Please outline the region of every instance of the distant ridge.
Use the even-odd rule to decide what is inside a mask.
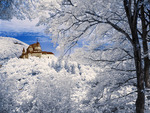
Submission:
[[[1,37],[0,35],[0,49],[1,47],[0,52],[0,65],[1,65],[6,62],[11,58],[18,57],[21,55],[23,46],[25,48],[29,47],[28,46],[28,44],[25,44],[25,43],[14,38],[8,37]]]

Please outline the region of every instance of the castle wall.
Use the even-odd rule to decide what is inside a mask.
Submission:
[[[43,53],[32,53],[28,56],[31,57],[33,56],[41,58],[42,54]]]
[[[55,56],[52,54],[42,54],[41,58],[53,58]]]
[[[33,50],[33,48],[29,48],[28,51],[32,52]]]
[[[34,47],[35,51],[41,51],[41,47]]]

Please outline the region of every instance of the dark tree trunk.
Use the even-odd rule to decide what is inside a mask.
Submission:
[[[134,57],[136,69],[137,83],[137,93],[136,108],[136,113],[144,113],[145,100],[144,87],[144,75],[143,71],[142,66],[141,56],[140,47],[134,47]],[[137,46],[136,44],[135,46]]]
[[[149,80],[149,63],[148,48],[148,43],[146,38],[147,36],[147,32],[146,19],[144,13],[144,7],[142,4],[141,9],[141,15],[142,29],[142,35],[143,45],[144,59],[144,74],[145,78],[144,79],[146,87],[150,87]]]
[[[136,113],[144,113],[145,99],[145,94],[144,90],[145,92],[144,86],[145,88],[144,77],[144,72],[142,66],[141,50],[141,49],[138,36],[137,33],[136,26],[136,24],[134,28],[133,26],[131,32],[132,30],[133,45],[134,43],[133,47],[134,45],[133,49],[134,47],[134,58],[136,70],[137,82],[137,93],[136,108]]]
[[[144,113],[145,99],[145,95],[144,90],[145,92],[144,86],[145,88],[144,77],[144,72],[142,66],[141,49],[140,43],[139,42],[137,26],[137,20],[139,12],[138,5],[139,5],[139,1],[133,0],[135,1],[129,0],[124,0],[124,6],[126,13],[126,15],[128,19],[128,21],[130,28],[132,36],[132,43],[134,51],[134,58],[136,71],[137,83],[137,92],[136,109],[136,113]],[[132,9],[132,4],[134,9],[133,11]]]

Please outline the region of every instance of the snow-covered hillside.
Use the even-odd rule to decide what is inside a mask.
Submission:
[[[60,61],[56,58],[50,59],[42,59],[34,57],[29,59],[24,59],[12,58],[0,68],[0,112],[11,113],[105,113],[105,112],[109,113],[113,112],[124,113],[129,113],[134,111],[135,107],[136,93],[135,94],[136,87],[129,84],[121,84],[117,84],[117,81],[120,80],[119,83],[123,80],[123,76],[112,74],[107,73],[105,69],[101,69],[97,67],[92,67],[79,64],[75,62],[69,61]],[[127,94],[131,93],[130,95]],[[123,96],[127,95],[129,96]]]
[[[33,57],[34,58],[26,59],[22,59],[14,58],[10,60],[0,68],[0,104],[0,112],[7,111],[7,113],[11,113],[15,112],[20,113],[56,113],[65,113],[71,109],[73,109],[70,111],[76,113],[79,109],[80,111],[81,105],[79,108],[80,103],[83,98],[86,98],[86,95],[91,87],[88,84],[92,83],[96,76],[96,74],[93,69],[88,66],[84,66],[76,63],[77,62],[72,62],[58,61],[57,58],[49,59],[41,59]]]
[[[14,38],[6,37],[0,37],[0,65],[1,65],[5,62],[9,60],[10,58],[19,57],[21,55],[23,47],[27,48],[28,46],[28,45]]]

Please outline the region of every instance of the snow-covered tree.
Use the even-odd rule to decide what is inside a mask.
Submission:
[[[93,56],[89,58],[94,61],[106,62],[111,64],[118,61],[124,64],[123,60],[131,64],[130,59],[134,59],[134,64],[136,72],[137,82],[137,90],[136,113],[144,113],[144,102],[145,104],[144,90],[145,82],[148,87],[149,78],[147,73],[149,69],[147,65],[149,65],[147,61],[149,60],[147,55],[148,47],[144,46],[149,42],[147,42],[149,30],[149,0],[98,0],[49,0],[51,1],[45,0],[35,0],[31,1],[24,2],[30,5],[25,6],[24,4],[20,5],[19,6],[25,17],[27,17],[31,19],[39,16],[40,18],[38,25],[43,24],[47,26],[47,32],[51,32],[53,34],[52,41],[59,44],[57,48],[64,52],[62,53],[67,53],[71,48],[78,45],[80,46],[92,44],[91,49],[93,46],[93,50],[101,50],[100,54],[103,53],[98,59]],[[118,69],[118,67],[113,69],[117,70],[121,70],[125,67],[122,64],[122,67]],[[142,51],[144,52],[144,56],[142,55]],[[146,77],[145,81],[144,80],[144,75]],[[143,62],[143,56],[144,58],[144,64]],[[143,63],[145,70],[143,69]],[[36,12],[33,11],[36,9]],[[143,45],[140,43],[143,42]],[[102,51],[106,50],[106,52]],[[2,1],[8,1],[4,0]],[[117,64],[120,65],[120,63]]]
[[[37,5],[38,2],[34,2],[39,0],[28,0],[24,1],[20,0],[1,0],[0,3],[0,19],[5,20],[10,20],[14,17],[16,17],[18,19],[24,19],[26,18],[31,19],[37,17],[37,15],[35,11],[35,9]]]
[[[13,12],[13,8],[12,3],[13,5],[13,0],[1,0],[0,3],[0,19],[5,19],[6,20],[11,19],[14,13]]]
[[[104,37],[106,38],[110,36],[107,34],[111,34],[111,36],[116,36],[114,30],[116,30],[122,37],[123,38],[129,42],[126,46],[131,46],[133,51],[132,52],[135,64],[136,73],[137,79],[137,91],[138,95],[136,103],[136,112],[139,113],[143,113],[144,111],[144,89],[144,74],[147,75],[144,72],[142,64],[143,60],[142,59],[142,46],[140,42],[140,37],[144,43],[146,37],[148,37],[148,33],[147,26],[146,29],[147,33],[146,36],[143,30],[142,33],[142,37],[139,34],[139,23],[140,23],[138,19],[141,11],[141,18],[142,16],[142,12],[143,8],[147,8],[147,11],[143,13],[145,15],[148,13],[149,9],[149,1],[147,0],[133,0],[135,1],[129,0],[94,0],[75,0],[77,1],[71,0],[67,0],[69,1],[64,1],[57,3],[61,6],[59,7],[55,7],[55,11],[54,9],[52,13],[50,10],[50,15],[47,19],[43,17],[42,17],[40,22],[38,23],[44,23],[48,25],[47,31],[49,31],[53,33],[53,42],[58,42],[59,44],[59,48],[65,52],[67,52],[69,49],[83,41],[83,39],[88,39],[93,40],[96,38],[101,39],[99,38]],[[145,21],[148,26],[149,22]],[[105,42],[109,47],[110,44],[106,43]],[[113,45],[115,45],[115,43],[110,43]],[[104,59],[101,60],[107,61],[108,60]],[[145,31],[145,27],[141,27],[144,29]],[[145,64],[145,67],[147,67],[147,64]],[[127,53],[130,51],[126,51]],[[114,38],[109,37],[112,39]],[[143,21],[142,24],[143,26]],[[144,51],[145,53],[145,48]],[[148,83],[148,78],[147,81]]]
[[[139,32],[140,37],[142,37],[143,50],[144,60],[144,67],[145,83],[146,87],[150,87],[149,74],[149,63],[148,48],[148,43],[150,35],[149,36],[150,32],[150,11],[149,6],[150,8],[150,3],[146,2],[142,4],[140,10],[139,18],[141,19],[141,26],[143,26],[138,29],[138,34]]]

